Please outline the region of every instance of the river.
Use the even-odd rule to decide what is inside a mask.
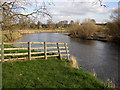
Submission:
[[[94,73],[92,72],[96,72],[98,78],[102,80],[102,81],[106,81],[108,77],[116,82],[117,82],[118,78],[118,57],[120,53],[119,49],[120,47],[120,46],[117,45],[113,43],[108,42],[104,42],[91,40],[83,40],[72,38],[69,37],[69,36],[59,33],[37,33],[33,34],[28,34],[24,36],[20,39],[17,41],[20,42],[28,41],[35,42],[45,42],[43,41],[50,42],[61,42],[68,43],[69,48],[70,52],[70,56],[71,55],[75,56],[78,62],[79,66],[81,66],[84,70]]]

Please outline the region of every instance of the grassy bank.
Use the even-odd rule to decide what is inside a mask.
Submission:
[[[105,88],[104,83],[103,83],[89,73],[82,70],[75,69],[70,66],[70,62],[67,60],[60,60],[56,58],[50,58],[49,60],[45,60],[41,59],[31,61],[17,62],[9,62],[3,63],[2,67],[3,73],[2,72],[3,79],[2,77],[3,83],[3,88]]]

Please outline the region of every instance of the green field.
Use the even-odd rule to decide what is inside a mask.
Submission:
[[[2,80],[3,88],[106,88],[105,84],[99,80],[89,73],[83,70],[76,69],[71,67],[69,61],[64,59],[65,60],[60,60],[56,58],[51,58],[47,60],[41,59],[28,61],[20,62],[6,62],[2,64]]]

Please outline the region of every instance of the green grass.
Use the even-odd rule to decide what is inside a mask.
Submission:
[[[60,60],[56,58],[50,58],[47,60],[41,59],[28,61],[20,62],[7,62],[2,64],[2,80],[3,88],[106,88],[105,84],[99,80],[89,73],[83,70],[76,69],[71,67],[69,61],[64,59],[65,60]]]

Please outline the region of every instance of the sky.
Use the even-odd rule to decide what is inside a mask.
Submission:
[[[71,20],[76,21],[82,22],[86,19],[96,19],[94,20],[98,23],[104,23],[110,21],[110,17],[111,13],[114,9],[118,8],[118,4],[119,0],[103,0],[103,5],[106,5],[106,7],[102,7],[99,2],[96,2],[99,0],[44,0],[46,4],[47,8],[47,10],[52,17],[53,22],[58,22],[64,20],[66,20],[70,22]],[[29,13],[33,11],[35,9],[32,7],[36,7],[41,6],[42,3],[43,5],[43,0],[30,0],[28,1],[30,2],[32,6],[31,6],[26,9],[28,10],[22,13]],[[41,21],[42,23],[46,23],[47,20],[51,18],[47,17],[44,17],[41,16],[37,17],[37,20]],[[37,6],[35,5],[36,3],[37,5]],[[22,0],[24,1],[26,1],[24,0]],[[26,0],[27,1],[29,0]],[[95,2],[97,3],[94,3]]]
[[[108,21],[110,21],[110,16],[112,11],[116,8],[118,8],[118,1],[120,0],[102,0],[104,1],[103,4],[104,5],[106,5],[106,7],[101,7],[99,3],[93,3],[94,1],[96,2],[96,0],[70,0],[72,1],[68,0],[70,1],[66,0],[59,0],[61,1],[56,0],[52,0],[52,1],[54,4],[55,5],[48,6],[48,10],[52,16],[52,20],[55,22],[59,22],[61,20],[68,20],[70,22],[71,20],[83,22],[86,19],[96,19],[94,20],[98,23],[104,23]],[[42,18],[41,20],[45,23],[48,18]]]
[[[62,2],[54,2],[55,5],[53,6],[51,6],[47,9],[49,9],[51,14],[54,17],[52,18],[54,22],[59,22],[61,20],[66,20],[70,21],[71,20],[83,22],[86,19],[95,19],[97,23],[104,23],[108,21],[110,21],[110,17],[111,13],[114,9],[118,7],[118,1],[116,0],[117,1],[111,0],[112,1],[106,0],[108,1],[103,0],[106,1],[102,3],[107,6],[105,7],[101,7],[99,3],[94,4],[93,2],[89,2],[89,0],[79,0],[68,2],[68,0],[66,0],[66,3],[65,0],[62,1],[64,2],[60,1]],[[94,1],[96,0],[91,0]]]

